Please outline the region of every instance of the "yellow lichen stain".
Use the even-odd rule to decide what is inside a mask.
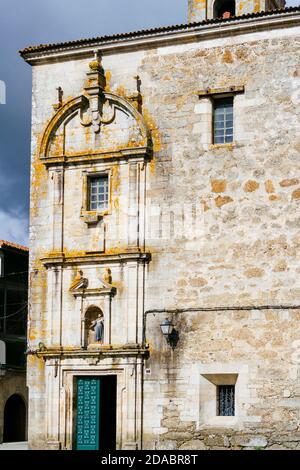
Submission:
[[[270,193],[274,193],[275,191],[275,189],[272,181],[270,180],[266,180],[265,183],[265,188],[266,192],[270,194]]]
[[[129,249],[127,245],[125,246],[120,246],[113,248],[106,249],[103,253],[78,250],[65,250],[63,254],[64,258],[67,260],[75,259],[76,258],[97,256],[117,255],[129,253],[132,253],[132,249]],[[57,257],[55,252],[49,252],[44,254],[43,258],[49,259]],[[60,252],[59,256],[63,255]],[[137,250],[138,252],[138,247]]]
[[[86,256],[86,252],[84,251],[71,250],[71,251],[58,252],[56,251],[47,252],[41,257],[46,259],[57,258],[62,258],[60,257],[69,258],[73,258],[77,257]]]
[[[125,87],[123,85],[119,85],[116,90],[115,93],[120,96],[126,98],[127,93]]]
[[[253,278],[262,277],[264,274],[264,270],[260,268],[249,268],[251,269],[246,270],[244,274],[249,278]]]
[[[224,63],[232,63],[234,62],[231,52],[229,50],[225,50],[223,54],[221,62]]]
[[[275,201],[279,199],[279,197],[275,195],[270,195],[269,197],[269,201]]]
[[[254,8],[253,12],[256,13],[260,12],[261,11],[260,0],[254,0]]]
[[[119,281],[113,281],[112,284],[112,286],[116,288],[119,295],[123,292],[124,292],[124,286],[123,282]]]
[[[36,329],[32,327],[29,329],[28,336],[29,340],[32,341],[36,340],[38,337],[38,333]]]
[[[146,124],[151,132],[152,139],[153,143],[153,152],[157,152],[161,151],[163,146],[162,145],[160,132],[158,127],[154,120],[144,105],[143,110],[143,116],[145,120]]]
[[[214,150],[220,149],[224,150],[225,149],[230,151],[234,149],[235,148],[235,144],[233,143],[224,143],[220,144],[209,144],[209,149]]]
[[[256,191],[259,187],[259,183],[255,181],[251,180],[250,180],[246,182],[244,186],[244,191],[247,192],[252,192]]]
[[[156,169],[156,161],[155,156],[154,159],[153,157],[149,163],[148,162],[149,169],[151,174],[154,174]]]
[[[36,361],[37,359],[37,364],[39,372],[44,372],[45,367],[45,363],[43,359],[41,358],[37,358]]]
[[[296,200],[300,199],[300,188],[296,189],[298,190],[293,191],[292,195],[292,199],[295,200]]]
[[[295,178],[291,178],[293,179],[287,179],[283,180],[279,183],[281,187],[288,187],[299,184],[299,180]]]
[[[221,193],[226,191],[227,184],[226,180],[211,180],[211,188],[212,192],[217,193]]]
[[[119,247],[106,249],[104,255],[115,255],[124,254],[131,251],[130,250],[127,246],[123,246],[125,247]]]
[[[200,201],[203,207],[203,212],[208,212],[206,211],[210,210],[210,208],[206,201],[202,199],[201,201]]]
[[[121,182],[120,175],[120,169],[118,165],[115,165],[112,169],[111,186],[111,190],[112,194],[118,193],[119,191],[120,186]]]
[[[106,82],[105,91],[108,92],[110,91],[111,85],[111,79],[112,75],[111,71],[107,70],[106,69],[105,76]]]
[[[231,197],[227,196],[217,196],[219,197],[215,198],[215,203],[218,208],[220,208],[224,205],[233,202],[233,199]]]

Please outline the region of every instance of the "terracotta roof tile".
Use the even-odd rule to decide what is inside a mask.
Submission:
[[[28,47],[20,51],[21,56],[25,57],[28,54],[36,52],[48,51],[62,48],[73,47],[83,47],[98,42],[116,42],[136,37],[157,34],[161,32],[170,32],[185,29],[187,30],[191,28],[199,27],[211,24],[228,23],[238,20],[248,19],[269,16],[273,16],[277,14],[290,13],[300,11],[300,6],[295,6],[286,8],[247,14],[231,17],[227,19],[220,18],[216,19],[210,19],[198,22],[160,27],[132,32],[131,32],[108,35],[91,38],[75,40],[61,43],[44,44]]]
[[[29,248],[21,245],[10,242],[4,240],[0,240],[0,248],[5,247],[17,249],[23,251],[29,251]]]

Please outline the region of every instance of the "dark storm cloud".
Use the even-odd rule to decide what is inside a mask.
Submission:
[[[0,79],[6,83],[6,105],[0,103],[0,238],[27,244],[27,226],[29,199],[30,122],[31,116],[31,68],[18,56],[18,50],[30,45],[42,43],[59,42],[68,40],[101,35],[181,22],[186,21],[186,0],[101,0],[89,0],[88,2],[79,0],[0,0]]]
[[[182,23],[186,22],[187,0],[36,0],[0,0],[0,79],[6,83],[6,105],[0,104],[0,238],[27,244],[27,217],[29,202],[30,117],[31,109],[31,68],[18,56],[18,50],[30,45],[64,41],[74,39],[135,30],[164,25]],[[289,4],[298,4],[295,0]]]

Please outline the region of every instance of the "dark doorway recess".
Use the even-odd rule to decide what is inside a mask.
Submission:
[[[26,440],[26,406],[21,396],[17,394],[13,394],[7,401],[5,405],[4,414],[4,429],[3,442],[21,442]]]
[[[116,449],[116,428],[117,412],[116,414],[117,406],[117,376],[114,375],[110,376],[101,376],[101,384],[102,396],[100,400],[100,417],[103,417],[100,420],[100,444],[99,446],[101,451],[111,451]]]

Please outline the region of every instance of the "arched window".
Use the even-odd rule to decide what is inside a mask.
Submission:
[[[96,306],[92,306],[87,309],[85,316],[85,345],[86,347],[91,344],[99,343],[99,344],[103,343],[104,335],[104,318],[103,313],[100,308]]]
[[[4,425],[3,442],[22,442],[26,441],[26,406],[24,400],[19,394],[15,394],[10,396],[5,405],[4,412]]]
[[[214,18],[225,18],[223,19],[229,18],[235,16],[235,1],[233,0],[216,0],[214,4],[214,8],[213,15]]]

